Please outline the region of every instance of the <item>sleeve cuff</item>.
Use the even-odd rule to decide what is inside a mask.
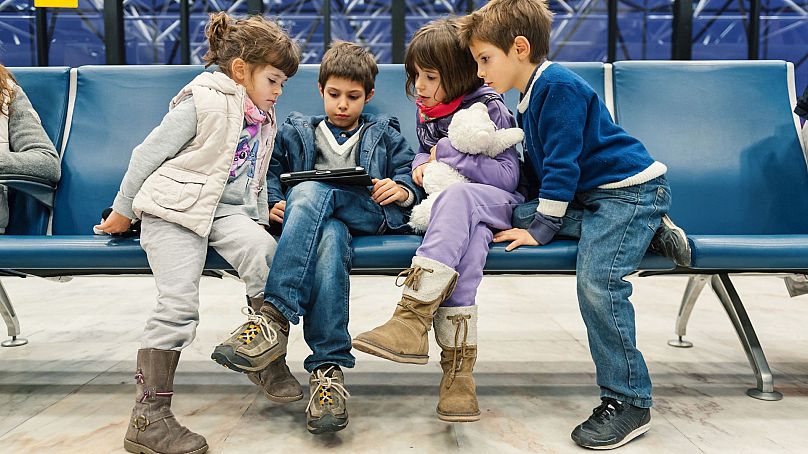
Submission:
[[[527,229],[530,234],[539,244],[544,245],[549,243],[560,229],[562,222],[560,217],[546,216],[539,212],[537,212],[532,223]]]
[[[569,202],[560,201],[554,200],[549,199],[539,198],[539,204],[537,210],[540,213],[546,216],[550,216],[560,218],[564,216],[566,212]]]
[[[126,197],[120,191],[116,196],[112,206],[113,210],[126,217],[133,221],[137,219],[132,207],[133,203],[133,198]]]
[[[403,185],[398,185],[400,186],[406,190],[408,194],[408,198],[406,200],[402,201],[396,201],[397,205],[403,208],[408,208],[413,205],[415,198],[415,196],[412,190],[411,190],[407,187]]]

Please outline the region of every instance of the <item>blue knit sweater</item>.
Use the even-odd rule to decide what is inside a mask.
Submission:
[[[625,187],[646,182],[665,173],[666,167],[652,158],[642,143],[628,134],[612,120],[607,108],[588,84],[576,74],[560,65],[547,62],[536,70],[526,93],[519,105],[518,122],[525,132],[525,160],[538,182],[539,212],[548,216],[561,217],[576,193],[599,187],[608,188]],[[535,194],[527,194],[531,198],[536,198]]]

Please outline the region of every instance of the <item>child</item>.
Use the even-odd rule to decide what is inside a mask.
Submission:
[[[223,12],[212,15],[205,33],[211,46],[204,59],[210,64],[218,64],[220,71],[201,73],[172,100],[170,110],[163,120],[134,151],[113,206],[114,211],[97,228],[108,233],[125,232],[136,215],[141,218],[141,243],[146,252],[158,289],[157,305],[146,324],[137,358],[137,398],[123,446],[130,452],[201,453],[207,450],[206,439],[180,425],[170,411],[174,375],[181,350],[192,342],[198,322],[199,284],[209,245],[234,266],[246,284],[249,305],[255,307],[263,301],[263,287],[277,242],[263,228],[268,222],[266,175],[276,131],[274,106],[287,78],[295,74],[299,63],[299,49],[277,24],[257,16],[235,20]]]
[[[23,90],[4,66],[0,64],[0,174],[23,175],[41,178],[55,184],[60,179],[60,167],[58,153],[43,128],[40,119]],[[9,221],[8,195],[6,186],[0,184],[0,234],[4,233]]]
[[[589,86],[571,71],[548,61],[552,14],[543,0],[493,0],[482,9],[464,18],[461,36],[470,49],[478,65],[477,73],[489,86],[502,93],[516,87],[523,95],[518,107],[518,120],[525,133],[525,171],[531,175],[529,198],[538,199],[515,209],[514,228],[494,235],[494,242],[510,242],[507,251],[522,245],[545,245],[557,234],[578,239],[577,280],[579,304],[587,328],[590,348],[596,366],[602,401],[587,421],[575,428],[571,438],[582,447],[604,449],[618,447],[648,430],[650,421],[651,383],[644,359],[636,346],[633,307],[629,301],[632,287],[624,278],[636,269],[663,219],[666,224],[659,235],[681,257],[689,257],[686,238],[666,217],[670,204],[670,190],[665,178],[666,166],[653,160],[643,145],[613,122],[606,108]]]
[[[514,147],[510,147],[494,158],[463,153],[453,148],[447,136],[447,129],[455,112],[478,102],[486,103],[490,117],[498,129],[515,127],[515,120],[504,104],[502,97],[476,77],[474,61],[468,49],[460,44],[457,20],[443,19],[428,24],[415,33],[406,53],[405,62],[408,90],[417,94],[418,118],[417,129],[421,150],[413,163],[413,179],[421,185],[425,162],[436,161],[447,163],[471,181],[467,184],[455,184],[442,191],[432,206],[431,219],[423,241],[412,260],[412,266],[399,275],[405,277],[403,294],[390,321],[355,338],[354,348],[396,362],[426,364],[428,359],[428,332],[434,323],[436,340],[442,349],[440,360],[443,373],[436,412],[441,420],[453,422],[477,421],[480,415],[472,373],[477,353],[476,331],[477,315],[475,299],[494,230],[509,229],[513,208],[524,200],[516,191],[519,173],[519,157]]]
[[[234,370],[249,371],[258,369],[286,352],[290,322],[297,325],[302,315],[304,337],[312,352],[303,365],[310,374],[311,397],[307,409],[307,429],[315,434],[339,431],[348,424],[347,393],[341,368],[354,366],[348,329],[349,275],[351,268],[351,235],[379,235],[386,231],[403,231],[409,207],[421,198],[421,193],[412,182],[409,172],[414,153],[400,133],[397,119],[386,116],[363,114],[364,106],[374,97],[374,84],[378,69],[372,55],[354,43],[339,42],[326,52],[321,63],[318,84],[326,115],[312,117],[293,112],[279,130],[271,168],[269,198],[272,205],[271,221],[284,224],[274,262],[266,283],[265,301],[256,317],[262,330],[253,330],[251,318],[214,350],[213,359]],[[363,166],[373,178],[374,187],[344,186],[308,180],[289,188],[281,186],[278,176],[283,172],[354,167]]]

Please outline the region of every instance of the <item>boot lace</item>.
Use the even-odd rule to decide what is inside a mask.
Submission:
[[[462,366],[466,354],[466,350],[468,333],[468,322],[472,316],[468,314],[456,314],[458,315],[447,316],[447,319],[451,321],[455,326],[454,348],[453,351],[452,366],[449,375],[449,379],[446,386],[448,388],[451,386]],[[462,342],[460,342],[460,349],[456,348],[460,339],[461,326],[463,331],[463,335]],[[460,353],[460,358],[458,361],[458,353]]]
[[[435,270],[423,268],[419,266],[414,266],[404,270],[397,275],[395,284],[399,287],[405,286],[410,288],[415,291],[419,291],[420,279],[424,272],[433,273]],[[402,276],[406,278],[400,285],[399,280]]]
[[[325,375],[335,368],[332,366],[324,371],[321,369],[316,370],[316,376],[313,381],[318,385],[312,393],[306,409],[307,414],[315,398],[319,398],[319,402],[320,406],[333,405],[334,401],[332,391],[336,393],[346,400],[350,397],[350,394],[343,385],[332,377]]]
[[[620,402],[612,398],[607,397],[603,397],[601,405],[593,409],[593,413],[590,419],[602,424],[609,421],[616,415],[619,410],[622,410],[623,406]]]
[[[263,332],[265,337],[272,343],[276,343],[278,335],[275,329],[270,326],[265,316],[258,313],[248,306],[246,306],[241,309],[242,314],[247,316],[246,326],[239,337],[244,343],[248,344],[252,342],[258,334],[259,330]],[[233,334],[241,328],[239,328],[230,333]]]
[[[145,403],[146,400],[151,399],[157,397],[173,397],[173,391],[159,392],[153,387],[149,388],[145,388],[142,395],[138,400],[139,403]],[[140,368],[136,373],[134,377],[137,384],[145,384],[145,376]]]

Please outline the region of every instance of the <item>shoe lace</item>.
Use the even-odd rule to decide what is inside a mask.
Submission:
[[[318,385],[312,393],[308,404],[305,411],[308,412],[315,398],[319,397],[319,406],[332,405],[334,402],[332,395],[332,390],[339,394],[342,398],[347,400],[351,395],[343,385],[332,377],[325,375],[335,368],[331,366],[324,371],[321,369],[316,370],[314,381]]]
[[[601,404],[597,407],[593,409],[593,413],[591,418],[600,423],[608,421],[616,415],[618,411],[622,409],[623,405],[618,401],[612,398],[604,397]]]
[[[447,319],[451,321],[455,326],[454,346],[457,347],[460,337],[461,325],[463,332],[463,338],[459,349],[454,347],[453,352],[452,365],[446,387],[449,388],[452,384],[461,368],[466,354],[466,350],[468,333],[468,322],[472,316],[468,314],[455,314],[457,315],[447,316]],[[458,361],[458,353],[460,353],[460,358]]]
[[[406,286],[418,292],[420,284],[420,279],[424,272],[433,273],[435,270],[423,268],[419,266],[414,266],[404,270],[397,275],[395,285],[399,287]],[[405,277],[405,280],[401,283],[398,282],[401,277]]]
[[[259,329],[263,332],[265,337],[272,343],[276,343],[278,335],[275,329],[271,327],[266,317],[259,313],[256,313],[249,305],[241,308],[241,313],[247,316],[246,326],[239,337],[246,343],[250,343]],[[230,333],[233,334],[241,328],[239,328]]]

